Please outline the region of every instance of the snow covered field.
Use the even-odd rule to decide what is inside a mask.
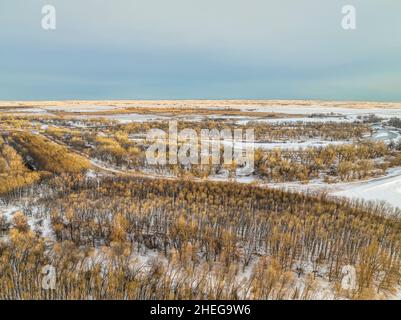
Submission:
[[[384,201],[393,206],[401,209],[401,168],[389,170],[389,174],[385,177],[369,180],[371,181],[346,184],[338,188],[342,190],[332,192],[331,194],[335,196],[344,197],[354,199],[362,199],[368,201]]]
[[[94,116],[84,115],[79,117],[79,118],[84,119],[99,118],[103,118],[109,120],[113,120],[117,121],[122,124],[126,123],[139,122],[139,123],[144,122],[158,121],[165,120],[169,120],[170,118],[165,116],[149,114],[136,114],[132,113],[134,114],[124,114],[108,115]]]
[[[240,110],[250,112],[248,111],[259,112],[276,112],[292,114],[304,114],[308,115],[317,114],[330,114],[341,115],[349,117],[354,117],[366,115],[373,114],[384,117],[385,118],[389,118],[401,115],[401,108],[386,109],[382,108],[357,108],[335,107],[331,107],[323,106],[316,104],[317,105],[305,106],[294,105],[282,106],[269,106],[257,107],[253,106],[245,107],[241,107]]]
[[[266,186],[273,188],[278,188],[294,192],[299,192],[314,193],[325,192],[330,195],[336,197],[352,199],[354,200],[359,199],[366,201],[380,202],[384,201],[393,207],[401,209],[401,167],[389,169],[387,175],[383,177],[369,179],[365,181],[351,182],[345,182],[328,184],[320,180],[311,181],[309,184],[303,184],[299,182],[287,183],[270,183]]]
[[[80,112],[84,113],[87,112],[106,111],[118,109],[121,107],[110,105],[105,105],[83,104],[79,104],[77,105],[73,104],[69,104],[71,105],[65,104],[67,105],[55,105],[47,106],[43,107],[44,110],[53,111],[58,111],[69,112],[73,113],[76,112]]]
[[[23,112],[36,112],[36,109],[51,111],[78,112],[91,112],[124,109],[128,107],[142,108],[144,109],[152,107],[163,108],[193,109],[200,108],[214,110],[240,110],[248,113],[257,112],[265,112],[293,114],[310,116],[318,114],[322,115],[326,114],[332,116],[337,115],[341,115],[351,119],[360,116],[372,114],[386,118],[401,116],[401,104],[389,103],[345,102],[303,101],[269,101],[265,100],[257,101],[224,100],[214,101],[205,100],[159,101],[152,101],[62,101],[58,102],[54,101],[16,102],[0,101],[0,110],[14,110],[19,109]],[[217,115],[210,118],[222,118]]]

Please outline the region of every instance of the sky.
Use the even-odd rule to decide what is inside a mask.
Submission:
[[[393,0],[158,0],[0,0],[0,100],[61,100],[82,99],[86,100],[137,99],[305,99],[340,100],[401,101],[401,0]],[[47,31],[42,28],[42,7],[49,4],[56,8],[56,30]],[[341,25],[343,17],[342,7],[349,4],[356,8],[356,30],[344,30]]]

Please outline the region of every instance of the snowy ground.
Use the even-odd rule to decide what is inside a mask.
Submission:
[[[87,112],[106,111],[118,109],[120,108],[118,106],[108,105],[104,105],[84,104],[80,104],[76,105],[72,104],[67,104],[65,105],[53,105],[43,107],[44,110],[53,111],[58,111],[69,112],[73,113],[76,112],[80,112],[84,113]]]
[[[103,118],[109,120],[113,120],[117,121],[121,123],[144,122],[158,121],[163,120],[168,120],[172,118],[170,118],[165,116],[149,114],[137,114],[131,113],[133,114],[122,114],[110,115],[92,116],[86,115],[78,117],[84,119],[99,118]]]
[[[215,101],[192,101],[189,100],[185,101],[64,101],[56,102],[52,101],[40,102],[0,102],[0,111],[15,113],[51,113],[53,111],[61,111],[74,113],[79,112],[83,113],[87,112],[106,111],[112,110],[116,111],[119,109],[123,110],[129,107],[134,107],[146,109],[150,107],[165,108],[178,108],[182,109],[189,108],[200,108],[214,110],[239,110],[247,113],[258,112],[263,112],[280,113],[305,116],[301,121],[353,121],[359,116],[363,116],[374,114],[383,118],[401,117],[401,104],[356,102],[280,101],[231,101],[227,100]],[[242,116],[233,116],[207,115],[211,119],[231,119],[241,121],[247,121],[251,120],[274,122],[278,119],[259,119],[256,114],[254,119],[242,119]],[[131,121],[139,118],[132,114],[120,115],[119,120]],[[192,114],[188,118],[189,120],[194,119],[198,120],[201,118]],[[297,121],[301,118],[294,118],[289,121]],[[319,115],[322,117],[315,117]]]
[[[383,177],[369,179],[364,181],[351,182],[327,184],[320,180],[311,181],[309,184],[303,184],[299,182],[287,183],[271,183],[267,184],[268,187],[285,189],[289,191],[298,192],[314,193],[319,192],[325,192],[334,197],[341,197],[351,199],[359,199],[376,202],[384,201],[393,207],[401,209],[401,167],[389,169],[387,174]]]
[[[378,128],[376,132],[371,136],[372,140],[379,141],[384,141],[385,143],[389,143],[392,141],[397,142],[401,140],[401,136],[400,132],[394,130],[390,130],[382,128]]]
[[[43,217],[37,216],[37,207],[33,208],[30,208],[31,212],[31,215],[27,216],[28,220],[28,224],[32,231],[37,231],[41,234],[43,238],[48,239],[53,239],[54,241],[55,235],[51,223],[50,216]],[[22,203],[15,205],[16,204],[9,205],[5,205],[0,202],[0,212],[5,218],[7,223],[12,224],[14,214],[18,212],[24,212]]]
[[[338,186],[340,190],[331,192],[332,195],[354,199],[363,199],[367,201],[384,201],[393,206],[401,209],[401,168],[396,168],[398,169],[389,170],[389,174],[385,177],[374,179],[364,182],[359,182],[341,186]]]
[[[0,204],[0,214],[1,214],[5,217],[6,221],[7,222],[11,222],[13,214],[19,210],[21,209],[19,207],[14,205],[6,206],[2,204]]]
[[[328,141],[317,139],[309,139],[311,140],[304,141],[270,142],[253,142],[254,149],[271,150],[275,149],[288,150],[296,150],[309,148],[314,147],[326,147],[330,145],[338,145],[349,144],[353,141]],[[246,150],[251,143],[243,142],[238,142],[236,141],[233,146],[234,148],[239,149]],[[223,141],[223,145],[231,142],[229,141]]]
[[[396,117],[401,115],[401,108],[393,108],[389,109],[381,108],[358,108],[336,107],[330,107],[317,104],[310,106],[296,105],[278,106],[278,105],[255,107],[256,106],[245,106],[240,108],[240,110],[250,112],[248,111],[259,112],[276,112],[292,114],[304,114],[308,115],[317,114],[329,114],[340,115],[352,118],[365,115],[374,114],[381,117],[386,118]]]
[[[323,122],[327,123],[331,122],[342,123],[346,122],[350,123],[354,122],[357,118],[346,117],[342,116],[340,117],[299,117],[291,118],[293,117],[283,118],[255,118],[249,117],[236,121],[237,124],[242,125],[246,125],[252,122],[261,123],[275,124],[296,123],[316,123]]]

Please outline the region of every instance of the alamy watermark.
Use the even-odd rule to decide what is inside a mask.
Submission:
[[[254,159],[255,141],[253,129],[245,129],[245,136],[242,129],[224,129],[220,130],[214,129],[201,129],[199,134],[194,129],[186,128],[178,132],[177,121],[169,121],[168,133],[161,129],[152,129],[147,133],[146,140],[150,145],[146,152],[146,157],[148,165],[173,165],[180,164],[187,167],[194,165],[214,165],[237,166],[236,175],[249,175],[253,173],[254,169]]]
[[[41,24],[42,28],[47,31],[56,30],[56,9],[54,5],[47,4],[42,7],[41,14],[42,12]],[[356,6],[348,4],[341,7],[341,12],[343,16],[341,21],[341,25],[344,30],[356,30]]]
[[[41,25],[44,30],[48,31],[52,30],[56,30],[56,10],[55,6],[51,5],[47,5],[43,6],[41,11],[42,15]]]
[[[54,266],[50,265],[47,265],[42,268],[42,275],[43,273],[42,281],[41,285],[43,290],[55,290],[56,288],[56,270]]]
[[[355,30],[356,28],[356,10],[355,6],[351,5],[346,5],[342,7],[342,10],[343,18],[341,22],[341,25],[344,30]]]
[[[357,279],[356,270],[354,266],[350,265],[345,265],[347,266],[343,266],[341,271],[343,275],[341,282],[341,285],[342,289],[347,290],[356,290],[357,286]]]

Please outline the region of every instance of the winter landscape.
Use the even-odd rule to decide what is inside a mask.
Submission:
[[[0,102],[0,299],[324,299],[400,299],[401,290],[401,104],[364,102],[236,100],[169,100],[163,101],[88,101]],[[146,156],[150,143],[147,134],[152,129],[169,131],[169,123],[175,120],[179,131],[189,127],[197,133],[203,130],[252,129],[254,133],[253,171],[238,175],[239,163],[182,164],[174,163],[150,164]],[[43,288],[43,265],[57,270],[57,285],[51,291]],[[246,150],[247,143],[230,140],[233,149]],[[185,143],[178,139],[177,146]]]
[[[218,1],[62,0],[0,0],[0,304],[12,300],[33,300],[40,317],[60,314],[73,318],[82,312],[70,303],[75,300],[93,301],[82,305],[92,306],[91,315],[122,312],[122,305],[128,307],[124,317],[147,319],[217,317],[251,318],[271,316],[275,306],[280,317],[294,310],[299,318],[303,305],[309,320],[319,300],[341,300],[343,305],[358,300],[401,300],[401,1],[283,0]],[[48,300],[59,300],[68,307],[50,313]],[[315,312],[318,316],[326,314],[342,316],[347,312],[336,303],[333,311]],[[115,309],[104,300],[122,300]],[[15,307],[13,302],[11,315],[27,309]]]

